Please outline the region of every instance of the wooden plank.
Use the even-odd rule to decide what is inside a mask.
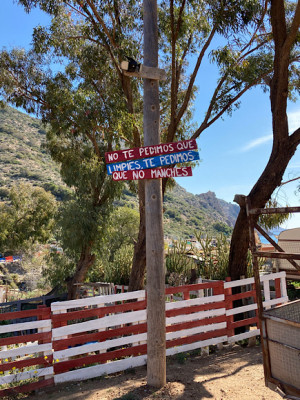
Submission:
[[[26,393],[46,387],[53,386],[54,384],[54,378],[52,377],[49,379],[43,379],[36,382],[31,383],[6,389],[2,390],[0,390],[0,397],[9,396],[15,396],[17,392],[18,393]]]
[[[179,331],[185,329],[189,329],[194,327],[208,325],[217,323],[226,322],[226,318],[225,314],[215,317],[210,317],[206,319],[195,320],[183,322],[176,324],[166,326],[166,333],[171,332]]]
[[[270,274],[260,275],[260,281],[263,282],[267,280],[274,280],[278,278],[284,278],[286,277],[286,273],[285,271],[281,271],[281,272],[272,273]]]
[[[114,347],[125,346],[129,344],[133,344],[138,342],[147,340],[147,332],[142,334],[122,337],[115,339],[107,340],[103,342],[92,343],[59,351],[54,352],[54,358],[61,360],[67,357],[75,356],[77,355],[84,354],[97,351],[106,350]]]
[[[138,334],[147,332],[147,323],[143,323],[138,325],[122,326],[121,328],[111,329],[105,331],[90,333],[86,333],[76,336],[78,335],[65,339],[58,340],[53,342],[53,349],[56,351],[65,349],[71,346],[81,345],[93,341],[101,341],[124,335]]]
[[[239,307],[228,310],[226,310],[226,315],[229,316],[238,314],[247,312],[252,310],[256,310],[257,308],[257,304],[250,304],[250,305]]]
[[[247,339],[251,337],[258,336],[260,335],[260,330],[258,329],[254,329],[256,330],[251,330],[245,333],[240,334],[229,337],[228,338],[228,343],[234,343],[241,340]]]
[[[218,309],[223,308],[224,310],[225,305],[223,301],[218,303],[213,303],[213,307],[211,303],[186,307],[178,309],[172,309],[167,311],[166,314],[167,317],[172,317],[185,314],[193,314],[200,311],[208,311],[214,309]]]
[[[203,341],[205,340],[228,335],[227,334],[227,329],[218,329],[220,330],[211,331],[197,334],[183,338],[174,339],[166,342],[168,343],[166,343],[167,348],[188,344],[195,342]]]
[[[264,308],[269,308],[271,306],[283,303],[287,303],[289,301],[288,297],[280,297],[282,298],[273,299],[268,301],[264,301],[263,304]]]
[[[177,177],[185,177],[192,176],[192,167],[178,167],[174,168],[170,167],[168,168],[142,169],[134,171],[128,170],[130,171],[116,171],[112,173],[112,179],[115,181],[137,180],[150,179],[174,178]]]
[[[33,370],[26,371],[14,374],[5,375],[1,375],[0,378],[0,385],[7,384],[15,382],[24,381],[22,380],[31,379],[37,377],[42,377],[46,375],[53,375],[53,366],[51,366],[46,368]]]
[[[228,322],[228,329],[234,329],[239,327],[244,326],[255,324],[259,323],[258,322],[258,318],[257,316],[255,317],[249,318],[238,321],[230,322]]]
[[[284,252],[284,251],[269,235],[256,223],[255,222],[254,226],[258,232],[262,234],[273,246],[276,250],[280,252]],[[293,267],[297,269],[298,269],[298,264],[293,260],[288,260]],[[288,239],[287,241],[289,241]]]
[[[89,379],[97,377],[104,375],[118,372],[126,370],[126,369],[138,367],[146,364],[147,360],[147,355],[141,355],[143,356],[132,357],[107,363],[76,370],[59,374],[54,376],[55,383],[60,383],[72,381],[77,381]]]
[[[0,316],[0,321],[25,318],[33,316],[38,316],[36,317],[43,316],[48,316],[48,320],[50,318],[50,314],[51,310],[49,306],[48,308],[39,309],[25,310],[13,312],[1,313]]]
[[[177,331],[170,332],[166,334],[166,339],[167,341],[175,339],[180,338],[186,337],[202,333],[211,332],[217,330],[225,330],[227,325],[225,321],[221,323],[212,324],[201,326],[199,326],[194,328]]]
[[[7,338],[1,338],[1,346],[8,345],[10,345],[22,343],[34,342],[39,340],[43,340],[45,342],[50,342],[51,340],[52,335],[51,331],[47,332],[39,333],[34,334],[22,335],[6,337]]]
[[[146,300],[141,300],[143,301],[139,301],[114,305],[105,306],[100,308],[84,309],[85,310],[74,311],[66,313],[52,315],[52,320],[54,324],[59,322],[80,319],[84,319],[92,317],[102,317],[106,315],[106,314],[119,313],[130,311],[135,311],[139,310],[146,309]]]
[[[119,358],[141,355],[146,354],[147,350],[147,346],[145,343],[144,345],[140,345],[117,350],[95,355],[91,355],[71,360],[59,362],[54,365],[54,370],[55,374],[62,373],[68,371],[72,368],[80,367],[95,363],[102,363]]]
[[[300,207],[280,207],[276,208],[254,208],[250,210],[249,209],[249,214],[255,215],[260,214],[269,214],[288,213],[293,213],[300,212]]]
[[[110,152],[105,152],[105,159],[106,163],[112,163],[137,159],[161,155],[170,154],[186,150],[194,150],[198,149],[196,139],[187,140],[171,143],[164,143],[152,146],[147,146],[141,147]]]
[[[205,319],[209,317],[214,317],[216,316],[225,315],[225,308],[220,308],[222,309],[217,309],[190,314],[184,315],[178,315],[180,316],[166,318],[166,324],[168,325],[170,324],[174,324],[182,322],[192,321],[194,320]]]
[[[69,300],[61,302],[56,302],[51,304],[51,311],[66,311],[73,308],[77,308],[97,305],[104,304],[110,304],[123,301],[130,300],[145,298],[145,290],[141,290],[139,291],[123,293],[120,293],[113,295],[98,296],[87,298],[75,300]]]
[[[212,345],[215,345],[219,343],[227,342],[228,337],[226,336],[228,335],[223,335],[225,336],[222,336],[210,339],[192,343],[190,344],[169,348],[165,351],[168,356],[170,355],[179,354],[177,353],[185,352]]]
[[[247,278],[245,279],[232,281],[226,282],[224,284],[224,288],[226,289],[241,286],[248,285],[254,283],[254,279],[252,276],[251,278]]]
[[[269,302],[271,298],[270,297],[270,281],[264,281],[263,284],[264,295],[265,301],[264,300],[263,304],[265,308],[270,308],[271,306],[267,303]]]
[[[7,333],[19,331],[23,331],[41,328],[47,328],[51,331],[51,321],[50,319],[48,320],[35,321],[19,323],[15,324],[3,325],[0,326],[0,334],[3,333]]]
[[[118,314],[104,317],[100,319],[88,321],[76,324],[60,327],[52,330],[52,336],[53,340],[57,340],[61,336],[63,336],[82,332],[86,332],[91,331],[96,329],[107,328],[114,326],[118,326],[123,324],[137,322],[141,321],[146,320],[146,310],[141,310],[122,314]]]
[[[234,301],[250,297],[254,297],[256,293],[255,290],[251,290],[251,291],[244,292],[226,296],[225,303],[230,303]]]
[[[253,254],[258,257],[272,258],[279,259],[285,259],[300,260],[300,253],[285,253],[271,252],[257,251],[253,253]],[[300,270],[300,266],[298,264],[296,268]]]
[[[171,154],[158,156],[154,156],[150,158],[145,158],[137,160],[127,161],[116,163],[106,164],[108,175],[112,175],[113,172],[118,171],[131,171],[148,169],[188,162],[195,161],[200,159],[199,152],[195,150],[189,150]]]
[[[40,357],[24,359],[10,362],[2,363],[0,367],[1,372],[2,371],[8,371],[13,369],[14,368],[19,369],[30,366],[37,365],[42,365],[47,366],[52,365],[53,357],[52,355],[48,355],[46,360],[44,357]]]
[[[220,295],[205,297],[192,299],[179,301],[175,302],[167,302],[166,305],[166,310],[170,310],[175,309],[190,307],[194,305],[211,304],[211,303],[220,302],[224,301],[224,294]],[[215,305],[211,305],[212,308]]]
[[[252,276],[251,278],[247,278],[245,279],[227,282],[224,283],[224,287],[225,289],[230,288],[247,285],[252,284],[254,283],[254,279]],[[285,277],[286,276],[286,272],[285,271],[281,271],[281,272],[263,275],[260,275],[260,281],[263,282],[269,280],[273,280],[279,278]]]
[[[186,285],[175,287],[169,287],[165,289],[165,294],[168,295],[172,294],[181,293],[185,291],[195,291],[219,287],[220,284],[219,281],[216,281],[212,282],[202,283]]]
[[[34,344],[30,344],[19,347],[12,349],[4,350],[0,351],[0,358],[4,358],[4,359],[12,357],[23,356],[46,351],[50,351],[52,350],[52,346],[51,342],[46,344],[40,344],[42,345]]]

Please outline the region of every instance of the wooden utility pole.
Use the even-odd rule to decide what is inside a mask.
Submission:
[[[148,358],[147,365],[147,379],[148,385],[160,388],[166,384],[165,305],[165,282],[164,259],[163,217],[162,206],[162,190],[161,179],[156,179],[152,180],[146,180],[145,185],[146,233],[146,255],[147,277],[147,351]],[[144,107],[143,112],[144,146],[156,145],[160,143],[159,125],[160,118],[159,103],[159,84],[158,80],[148,79],[144,79]],[[157,17],[157,0],[143,0],[144,24],[144,66],[158,68],[158,40]]]

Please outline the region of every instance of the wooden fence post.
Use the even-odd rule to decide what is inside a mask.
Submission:
[[[233,307],[233,303],[231,299],[232,293],[232,288],[227,288],[225,289],[224,290],[226,311],[232,309]],[[230,316],[226,316],[227,326],[227,335],[230,336],[234,336],[234,330],[235,329],[231,328],[231,325],[234,321],[234,316],[232,315],[228,315]],[[225,280],[225,282],[231,282],[231,278],[230,277],[226,277]]]

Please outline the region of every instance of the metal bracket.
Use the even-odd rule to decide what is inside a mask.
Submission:
[[[166,80],[167,76],[165,71],[166,70],[153,67],[149,67],[142,64],[136,64],[134,68],[132,68],[130,61],[122,61],[121,64],[121,68],[123,72],[124,75],[132,77],[136,77],[149,79],[156,80]]]

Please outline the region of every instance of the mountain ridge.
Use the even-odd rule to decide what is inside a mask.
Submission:
[[[39,120],[10,107],[0,110],[0,201],[5,199],[9,187],[15,182],[22,181],[29,182],[34,185],[40,186],[54,194],[59,201],[68,197],[70,191],[61,179],[58,166],[51,158],[43,146],[46,140],[45,129]],[[222,232],[228,234],[233,227],[240,208],[236,205],[217,198],[215,193],[211,191],[195,195],[187,191],[176,183],[174,188],[165,194],[164,203],[164,234],[175,238],[187,238],[194,235],[196,231],[215,233]],[[134,208],[138,207],[137,197],[126,188],[122,197],[116,204],[121,206],[125,205]]]

